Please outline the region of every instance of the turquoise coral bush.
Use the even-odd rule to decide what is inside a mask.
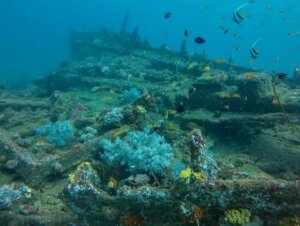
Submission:
[[[63,147],[69,144],[74,138],[74,130],[72,124],[68,121],[58,121],[54,123],[50,122],[38,128],[37,128],[35,132],[36,136],[46,136],[47,141],[55,146],[59,147]]]
[[[143,172],[154,173],[163,177],[166,173],[166,169],[172,167],[172,162],[174,158],[174,153],[172,148],[170,144],[166,143],[163,137],[156,133],[150,133],[149,129],[144,129],[144,131],[136,131],[129,132],[125,140],[123,140],[117,137],[114,143],[106,139],[102,140],[99,145],[102,149],[101,158],[107,163],[111,165],[120,165],[128,167],[129,170],[133,172]]]

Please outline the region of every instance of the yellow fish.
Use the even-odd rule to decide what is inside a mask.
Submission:
[[[220,64],[225,62],[225,60],[220,58],[216,58],[218,59],[215,59],[215,63]]]
[[[205,66],[203,67],[202,67],[201,71],[205,72],[210,71],[210,67],[209,66]]]
[[[124,125],[117,129],[113,132],[113,137],[115,138],[121,135],[122,134],[126,133],[130,130],[130,126],[129,126],[125,124],[126,125]]]
[[[255,76],[255,74],[251,73],[247,73],[246,77],[248,81],[249,80],[252,80]]]
[[[240,94],[239,93],[235,93],[231,95],[233,98],[240,98]]]

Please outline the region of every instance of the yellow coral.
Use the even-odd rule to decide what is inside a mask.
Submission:
[[[82,162],[78,167],[79,169],[83,168],[87,166],[91,166],[91,163],[89,162]]]
[[[250,220],[251,214],[249,210],[245,209],[241,209],[237,210],[235,209],[232,209],[225,211],[225,221],[230,223],[234,225],[241,225],[241,226],[245,225],[250,222]]]
[[[189,179],[192,173],[192,169],[189,167],[185,168],[187,169],[181,171],[179,175],[180,178],[183,179]]]
[[[146,108],[141,105],[137,105],[136,108],[137,112],[141,114],[143,114],[147,113],[147,110],[145,109]]]
[[[205,180],[205,178],[203,178],[202,174],[199,172],[193,172],[192,175],[198,180],[202,182],[206,181]]]
[[[69,182],[73,183],[74,181],[75,183],[75,174],[73,173],[71,174],[69,174]]]
[[[188,184],[189,183],[192,176],[193,176],[193,178],[201,182],[205,182],[206,179],[203,176],[200,172],[195,172],[189,167],[185,168],[187,169],[181,171],[179,175],[179,179],[180,178],[184,180],[187,180]]]

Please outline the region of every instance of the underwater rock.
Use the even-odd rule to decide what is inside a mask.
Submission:
[[[50,109],[50,105],[47,100],[40,99],[36,98],[23,98],[19,97],[17,98],[1,98],[0,105],[0,110],[2,110],[8,108],[19,111],[25,108],[29,108],[33,110],[40,109]]]
[[[88,133],[86,134],[82,134],[79,139],[80,142],[83,143],[87,142],[87,141],[91,140],[96,136],[94,134]]]
[[[237,209],[246,208],[254,215],[258,216],[263,219],[270,218],[276,218],[282,214],[286,216],[292,216],[300,211],[299,199],[300,195],[297,183],[285,183],[281,181],[277,181],[269,182],[244,179],[245,180],[227,181],[207,180],[204,184],[189,185],[189,189],[184,191],[181,195],[180,190],[176,191],[176,188],[168,189],[147,185],[135,186],[131,187],[126,185],[122,186],[116,190],[116,196],[112,196],[101,189],[100,179],[89,163],[83,163],[77,169],[75,173],[70,175],[68,184],[63,191],[63,200],[71,209],[81,217],[85,218],[91,221],[96,217],[100,219],[106,220],[110,223],[115,222],[121,214],[124,204],[126,204],[126,211],[137,210],[148,220],[151,219],[151,223],[161,222],[162,216],[165,222],[172,222],[174,216],[180,209],[178,202],[178,197],[181,201],[196,203],[201,206],[205,207],[205,211],[223,211],[227,209]],[[110,211],[106,213],[108,207]],[[163,216],[160,213],[164,212]],[[285,200],[284,202],[279,200]]]
[[[228,76],[223,74],[225,73],[222,71],[213,70],[215,71],[211,72],[211,76],[207,75],[199,77],[196,80],[193,84],[193,87],[204,93],[213,92],[219,91],[223,89],[223,88],[224,87],[226,80],[227,82]]]
[[[26,183],[32,187],[42,187],[46,184],[46,179],[54,173],[53,167],[58,161],[62,166],[62,170],[67,170],[72,167],[78,164],[78,163],[87,159],[93,149],[88,144],[81,149],[76,150],[66,150],[58,155],[52,155],[45,153],[39,153],[35,155],[27,149],[20,147],[5,135],[5,132],[0,131],[0,156],[5,159],[5,165],[10,166],[12,170],[18,174]]]
[[[94,170],[89,162],[84,162],[78,166],[75,172],[69,175],[69,183],[64,189],[62,194],[62,198],[68,207],[82,218],[92,220],[95,216],[103,220],[107,221],[107,225],[108,224],[116,223],[119,216],[119,210],[113,207],[116,201],[115,197],[111,196],[105,191],[101,189],[100,179],[95,170]]]
[[[18,210],[19,213],[23,215],[33,215],[38,214],[38,209],[31,205],[27,205],[25,204],[24,206],[24,204],[20,206]]]
[[[121,108],[116,108],[106,113],[103,118],[103,125],[106,127],[113,127],[111,128],[118,127],[120,125],[124,117]]]
[[[118,199],[122,200],[122,202],[128,202],[132,203],[136,205],[147,206],[151,206],[152,209],[156,206],[160,206],[167,205],[173,198],[169,192],[166,189],[148,186],[146,185],[132,188],[132,187],[125,185],[124,186],[118,189],[117,191],[117,195]]]
[[[135,174],[137,175],[132,175],[124,181],[127,181],[125,182],[131,185],[144,185],[149,184],[150,180],[150,177],[146,174]]]
[[[216,178],[218,169],[216,161],[211,157],[208,154],[208,149],[207,149],[200,129],[195,129],[192,131],[191,148],[191,157],[194,170],[202,173],[200,174],[209,180],[215,180]]]
[[[231,77],[221,72],[216,72],[211,76],[206,75],[198,78],[193,84],[195,91],[190,95],[189,102],[192,108],[197,108],[201,107],[215,111],[236,111],[259,112],[270,110],[274,111],[279,108],[274,108],[272,101],[274,97],[272,86],[272,76],[268,74],[252,72],[240,74]]]
[[[4,185],[0,187],[0,210],[7,209],[12,209],[13,205],[18,205],[16,204],[24,203],[28,202],[31,198],[32,193],[31,188],[28,187],[23,184],[14,184],[10,185]]]

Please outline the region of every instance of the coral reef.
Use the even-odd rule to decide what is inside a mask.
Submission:
[[[298,71],[293,78],[277,79],[275,74],[232,65],[221,59],[209,60],[206,53],[189,56],[183,41],[181,52],[172,51],[166,44],[160,49],[152,48],[139,36],[138,27],[131,32],[126,32],[127,16],[120,34],[104,29],[97,32],[71,32],[71,50],[72,60],[65,62],[54,72],[34,82],[37,87],[17,93],[0,88],[0,225],[163,225],[168,226],[199,225],[297,225],[300,211],[299,164],[300,89]]]

